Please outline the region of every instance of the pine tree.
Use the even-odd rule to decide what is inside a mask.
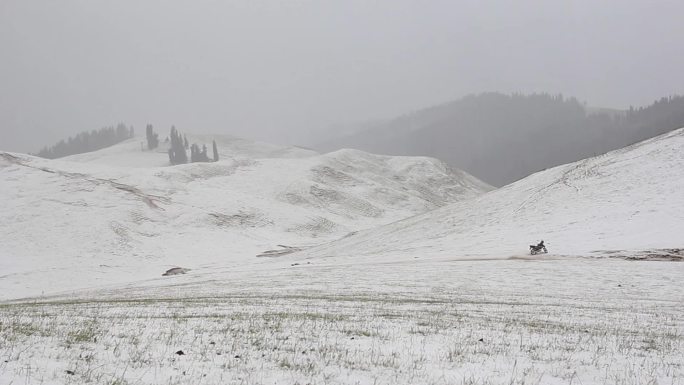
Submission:
[[[146,135],[148,147],[151,150],[157,148],[159,143],[158,134],[154,133],[153,126],[149,123],[146,127]]]
[[[175,127],[172,126],[169,136],[171,144],[168,150],[169,160],[172,165],[178,164],[176,162],[176,158],[174,149],[175,137]]]
[[[191,154],[190,161],[194,163],[195,162],[208,162],[211,160],[208,158],[207,151],[207,146],[205,145],[202,146],[202,149],[200,149],[199,145],[195,143],[193,143],[190,147],[190,152]]]
[[[184,145],[182,136],[173,125],[171,128],[170,137],[171,145],[168,152],[171,165],[182,164],[187,163],[188,160]]]
[[[219,156],[216,142],[214,139],[212,144],[213,148],[213,158],[214,162],[217,162],[219,160]]]
[[[198,161],[198,155],[199,151],[198,146],[194,143],[190,146],[191,158],[190,157],[192,163],[193,161],[193,163]]]

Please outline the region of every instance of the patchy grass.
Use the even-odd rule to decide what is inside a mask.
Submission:
[[[97,297],[11,304],[0,307],[0,383],[100,384],[269,384],[273,383],[370,384],[523,384],[527,383],[618,384],[684,384],[684,308],[680,288],[674,284],[680,271],[645,264],[632,271],[624,269],[637,264],[604,260],[584,265],[518,262],[464,264],[459,273],[446,272],[443,265],[422,265],[418,275],[414,266],[396,266],[384,275],[387,281],[365,289],[360,283],[370,282],[362,269],[355,270],[355,290],[329,284],[338,281],[337,272],[314,270],[296,280],[279,272],[261,272],[258,278],[270,280],[271,287],[257,286],[248,291],[237,281],[219,288],[202,282],[179,298],[170,298],[161,290],[145,289],[101,294]],[[642,277],[624,284],[626,289],[604,290],[609,283],[598,281],[614,274],[618,267],[626,277]],[[573,283],[560,277],[579,273]],[[408,277],[407,270],[416,278],[402,282],[396,277]],[[325,286],[312,286],[313,281],[325,282]],[[674,282],[665,288],[663,282]]]
[[[69,345],[79,343],[91,343],[97,342],[97,336],[99,333],[97,329],[99,325],[96,319],[92,320],[89,320],[78,326],[74,329],[69,331],[67,335],[66,343]]]

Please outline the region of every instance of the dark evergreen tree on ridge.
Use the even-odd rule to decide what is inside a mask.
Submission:
[[[193,162],[193,163],[198,161],[198,154],[199,150],[197,144],[193,143],[190,147],[190,161]]]
[[[158,134],[154,132],[153,127],[151,124],[147,124],[146,129],[146,136],[148,149],[152,150],[158,147],[159,143],[159,141]]]
[[[207,149],[206,145],[203,145],[202,149],[200,151],[200,146],[195,143],[193,143],[190,148],[191,150],[191,162],[210,162],[210,160],[207,154]]]
[[[214,162],[217,162],[219,160],[219,156],[216,141],[214,140],[212,141],[213,153],[213,158]]]
[[[171,164],[174,165],[187,163],[188,160],[186,151],[185,150],[184,142],[182,137],[175,127],[176,126],[172,126],[170,134],[170,147],[168,151],[169,159]]]

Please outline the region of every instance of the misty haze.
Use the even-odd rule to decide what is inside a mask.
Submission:
[[[0,7],[0,384],[684,384],[684,57],[682,47],[684,3],[677,1],[423,1],[261,0],[193,1],[3,1]]]

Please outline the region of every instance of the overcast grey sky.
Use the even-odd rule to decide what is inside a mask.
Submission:
[[[300,142],[307,134],[335,124],[390,117],[480,91],[524,92],[545,91],[576,96],[594,106],[619,108],[650,103],[654,98],[684,91],[684,1],[632,0],[535,0],[465,1],[415,0],[221,1],[139,0],[0,0],[0,150],[32,151],[77,132],[122,122],[134,125],[140,135],[148,121],[165,134],[172,123],[184,131],[231,134],[275,142]]]

